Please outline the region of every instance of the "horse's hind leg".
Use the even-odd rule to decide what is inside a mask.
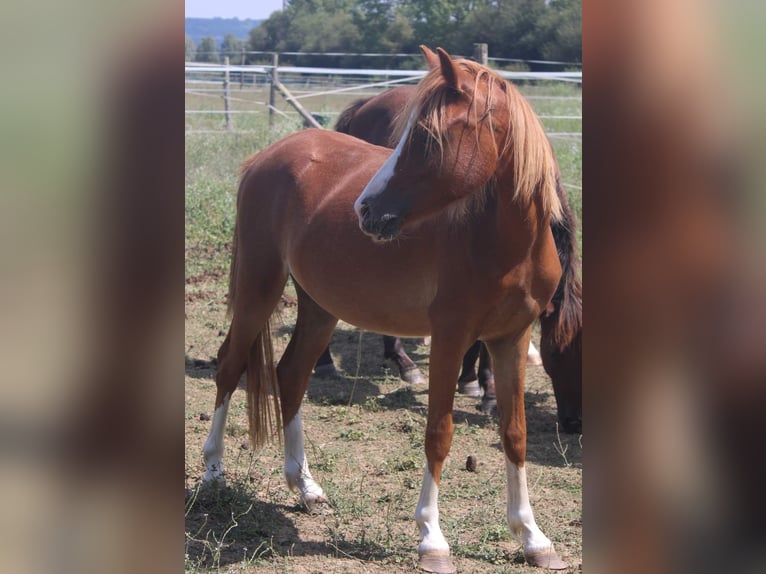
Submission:
[[[277,367],[285,438],[284,448],[285,452],[284,471],[287,482],[291,489],[298,490],[302,502],[309,512],[322,512],[330,510],[323,489],[314,480],[309,470],[305,454],[303,431],[300,406],[308,385],[312,369],[320,355],[327,345],[338,320],[320,307],[296,284],[296,291],[298,295],[298,314],[295,329],[288,345]]]
[[[494,371],[501,439],[506,457],[507,493],[507,516],[510,529],[513,534],[520,537],[523,544],[525,557],[530,565],[556,570],[567,568],[566,562],[562,561],[556,553],[551,542],[536,525],[529,499],[525,464],[526,448],[526,427],[524,403],[524,379],[527,353],[531,334],[530,326],[522,336],[486,342],[491,355]]]
[[[398,337],[383,335],[384,349],[384,358],[393,360],[397,365],[401,379],[410,384],[423,384],[427,381],[417,366],[407,354],[404,349],[402,342]]]
[[[216,376],[216,385],[217,389],[214,412],[210,433],[203,448],[203,454],[206,466],[203,482],[218,480],[223,478],[224,434],[230,398],[247,366],[251,348],[266,324],[282,293],[287,276],[276,272],[262,281],[263,285],[256,290],[254,285],[240,284],[233,310],[232,321],[226,338],[218,351],[218,366]]]

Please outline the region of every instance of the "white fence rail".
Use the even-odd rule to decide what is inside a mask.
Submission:
[[[276,117],[300,118],[297,112],[285,105],[285,99],[301,112],[306,124],[328,123],[353,99],[378,93],[384,89],[403,83],[417,83],[427,72],[422,70],[367,69],[253,65],[233,65],[186,63],[186,134],[221,132],[243,133],[256,130],[242,118],[269,114],[271,125]],[[537,88],[525,90],[525,94],[535,107],[551,138],[577,139],[581,137],[581,95],[571,95],[571,89],[560,95],[554,90],[551,95],[538,88],[562,83],[582,85],[582,72],[550,72],[498,71],[500,75],[512,82]],[[278,78],[276,85],[284,90],[284,99],[275,98],[275,70]],[[206,123],[193,118],[210,118]]]

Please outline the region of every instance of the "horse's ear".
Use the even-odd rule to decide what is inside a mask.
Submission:
[[[429,70],[433,70],[439,66],[439,60],[438,56],[434,52],[424,45],[420,45],[419,47],[424,56]]]
[[[444,49],[438,47],[437,52],[441,67],[442,74],[447,84],[455,90],[459,92],[461,91],[459,81],[459,70],[450,56]]]

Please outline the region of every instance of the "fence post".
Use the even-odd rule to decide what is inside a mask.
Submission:
[[[488,44],[484,43],[474,43],[473,59],[486,67],[488,64]]]
[[[241,50],[240,65],[242,67],[239,74],[240,82],[240,89],[244,89],[245,78],[244,75],[244,67],[246,63],[245,54],[245,46],[243,42]]]
[[[224,60],[225,71],[224,72],[224,82],[223,86],[224,92],[224,104],[226,124],[226,129],[229,130],[231,129],[231,118],[229,106],[229,92],[230,76],[229,71],[230,59],[227,55]]]
[[[272,53],[272,68],[269,101],[269,127],[271,132],[274,126],[275,114],[276,94],[277,90],[276,85],[279,81],[278,74],[278,53]]]

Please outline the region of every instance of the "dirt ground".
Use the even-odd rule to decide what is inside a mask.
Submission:
[[[199,488],[203,472],[202,447],[209,431],[215,393],[215,354],[226,333],[225,301],[226,273],[208,272],[186,278],[186,572],[400,573],[417,571],[418,532],[414,518],[425,458],[423,446],[428,394],[425,387],[410,387],[398,379],[394,365],[384,360],[381,337],[340,323],[330,344],[340,377],[333,379],[312,378],[303,406],[307,455],[314,478],[324,487],[334,509],[331,515],[308,515],[298,504],[298,496],[290,492],[283,479],[281,447],[276,443],[255,452],[248,446],[244,391],[233,395],[225,439],[226,486]],[[456,395],[454,412],[455,436],[440,488],[441,525],[460,573],[538,572],[524,564],[519,543],[512,540],[505,520],[505,470],[495,419],[476,410],[478,399]],[[571,564],[570,572],[581,572],[582,436],[558,434],[553,389],[541,366],[527,368],[526,407],[528,430],[528,481],[537,523]],[[295,312],[289,285],[273,334],[278,355],[289,340]],[[428,347],[411,339],[404,343],[410,356],[428,374]],[[467,455],[474,455],[479,463],[474,473],[464,469]]]

